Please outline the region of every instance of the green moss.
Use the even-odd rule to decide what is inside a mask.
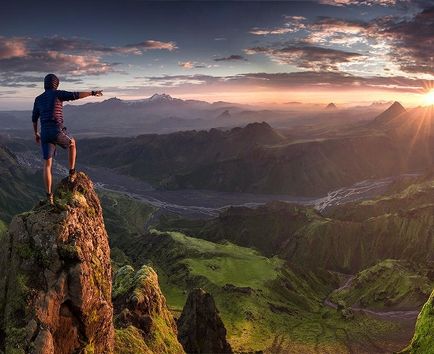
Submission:
[[[18,255],[19,256],[24,259],[31,259],[34,253],[32,249],[28,243],[17,243],[15,246],[16,251]]]
[[[183,352],[182,348],[173,329],[167,325],[166,320],[159,316],[154,315],[152,319],[152,327],[150,333],[146,337],[145,341],[150,350],[154,353],[161,353],[174,354]]]
[[[127,265],[122,267],[115,272],[112,290],[112,297],[115,298],[125,295],[134,285],[133,281],[135,272],[133,266]]]
[[[119,269],[124,266],[127,265],[131,265],[132,263],[131,259],[120,249],[116,247],[112,247],[110,251],[110,254],[112,262],[112,266],[114,273]]]
[[[55,197],[56,204],[60,206],[65,206],[70,203],[73,197],[73,195],[71,191],[69,190],[60,189]]]
[[[105,270],[98,257],[94,254],[91,259],[91,264],[93,272],[92,273],[92,279],[97,287],[101,292],[104,298],[106,299],[110,299],[112,295],[111,292],[111,279],[106,279]]]
[[[134,326],[130,326],[123,329],[115,329],[115,354],[135,354],[139,353],[144,354],[153,354],[153,352],[149,349],[142,336],[140,331]]]
[[[25,348],[26,338],[26,328],[18,328],[11,326],[7,327],[5,333],[6,333],[5,350],[5,354],[25,354],[26,352]]]
[[[213,295],[223,321],[228,332],[229,341],[235,350],[242,352],[261,350],[268,352],[346,352],[345,341],[366,342],[367,338],[379,342],[393,331],[399,334],[399,327],[393,323],[374,319],[358,314],[350,321],[346,321],[336,310],[323,307],[323,300],[338,284],[335,276],[326,271],[310,270],[305,267],[300,269],[279,259],[265,257],[249,248],[237,246],[230,243],[216,243],[195,238],[175,232],[153,232],[142,237],[142,243],[145,247],[136,246],[138,257],[135,262],[151,262],[158,273],[161,288],[171,309],[181,310],[188,292],[191,288],[200,286]],[[227,283],[235,286],[223,288]],[[276,342],[281,343],[280,347],[274,347]]]
[[[434,281],[430,281],[426,274],[430,271],[426,268],[406,261],[387,259],[358,273],[348,286],[333,293],[330,300],[335,303],[342,301],[351,306],[358,306],[370,308],[381,308],[388,307],[408,309],[409,308],[418,308],[422,305],[434,286]]]
[[[434,291],[433,291],[427,302],[424,305],[417,319],[414,336],[409,346],[402,352],[413,354],[434,354],[434,335],[433,337],[434,329]]]
[[[73,244],[62,244],[58,249],[59,254],[62,259],[71,260],[78,260],[79,258],[80,251],[79,247]]]

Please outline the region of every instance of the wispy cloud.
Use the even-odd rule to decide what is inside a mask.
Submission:
[[[244,91],[250,88],[260,88],[260,90],[322,89],[346,89],[350,90],[371,89],[387,90],[397,92],[410,92],[419,93],[421,89],[427,84],[426,80],[408,78],[403,76],[397,77],[387,77],[383,76],[371,77],[363,77],[341,72],[321,71],[302,71],[304,72],[281,73],[250,73],[226,76],[200,75],[173,75],[149,76],[139,79],[139,85],[135,88],[128,89],[136,94],[150,94],[154,91],[164,87],[174,93],[218,91],[224,91],[237,90]]]
[[[305,23],[306,18],[302,16],[284,16],[285,20],[284,24],[280,27],[271,28],[260,28],[256,27],[251,29],[249,32],[251,34],[260,36],[273,35],[279,35],[296,32],[301,30],[305,28]]]
[[[216,58],[213,60],[217,62],[224,61],[247,61],[247,60],[244,56],[235,54],[225,57],[222,57]]]
[[[434,75],[434,57],[433,53],[434,43],[434,6],[424,10],[418,14],[411,20],[399,20],[392,18],[387,18],[381,22],[382,29],[378,34],[389,42],[392,48],[390,55],[391,60],[399,64],[402,70],[411,73],[424,73]]]
[[[126,55],[140,55],[151,50],[161,50],[172,51],[178,48],[174,42],[166,42],[154,40],[146,40],[138,43],[128,44],[121,46],[105,46],[90,40],[74,37],[68,38],[56,36],[37,38],[25,37],[0,37],[0,73],[56,72],[74,76],[101,75],[116,71],[116,68],[120,63],[108,60],[107,56],[115,54]]]
[[[180,61],[182,62],[178,62],[178,66],[179,66],[185,69],[203,68],[210,67],[206,65],[205,64],[193,61]]]
[[[306,45],[276,45],[272,47],[255,47],[246,49],[245,52],[250,55],[257,54],[263,54],[269,57],[273,60],[281,64],[288,64],[296,66],[296,67],[309,69],[317,71],[334,71],[338,70],[338,64],[345,63],[355,60],[360,60],[363,55],[357,53]]]
[[[8,38],[0,36],[0,60],[26,56],[27,52],[25,39],[19,38]]]
[[[302,22],[303,34],[295,37],[288,35],[286,39],[279,42],[270,43],[244,50],[248,54],[264,54],[274,61],[283,64],[289,64],[297,67],[323,71],[337,70],[348,71],[354,74],[379,75],[386,73],[391,76],[404,74],[413,75],[420,74],[434,76],[433,70],[434,64],[432,49],[434,45],[434,6],[428,7],[426,0],[416,0],[412,5],[419,10],[412,12],[406,12],[405,16],[399,15],[378,17],[369,21],[341,19],[330,17],[320,17],[311,22]],[[322,3],[328,3],[338,5],[381,5],[392,4],[392,0],[365,0],[323,0]],[[411,4],[404,0],[393,1],[393,4]],[[282,29],[287,28],[285,24]]]
[[[392,6],[396,5],[397,1],[397,0],[319,0],[319,3],[328,5],[339,6],[351,5],[362,6],[371,6],[375,5],[380,6]],[[409,0],[398,0],[399,1],[405,2],[409,2]]]
[[[144,51],[153,50],[165,50],[172,51],[178,48],[175,43],[176,42],[165,42],[154,40],[147,40],[145,41],[133,44],[129,44],[123,47],[118,47],[114,49],[117,50],[121,52],[125,49],[133,49],[138,53],[140,53]]]

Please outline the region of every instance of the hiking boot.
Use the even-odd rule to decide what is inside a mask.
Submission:
[[[52,193],[46,193],[47,199],[47,203],[48,205],[53,206],[54,204],[54,194]]]
[[[76,170],[74,169],[70,169],[69,172],[69,177],[68,175],[69,182],[72,182],[70,183],[74,182],[76,175]]]

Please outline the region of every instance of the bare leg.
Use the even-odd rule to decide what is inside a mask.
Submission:
[[[51,191],[52,185],[52,170],[51,172],[52,166],[52,158],[50,158],[44,161],[44,169],[43,173],[44,179],[44,183],[46,191],[49,194],[51,194],[52,190]]]
[[[75,139],[73,138],[72,137],[68,152],[69,162],[69,169],[71,170],[75,169],[76,153],[76,148]]]

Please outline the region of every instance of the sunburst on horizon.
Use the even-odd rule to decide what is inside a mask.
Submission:
[[[424,99],[423,100],[425,104],[430,105],[434,105],[434,88],[433,88],[424,95]]]

